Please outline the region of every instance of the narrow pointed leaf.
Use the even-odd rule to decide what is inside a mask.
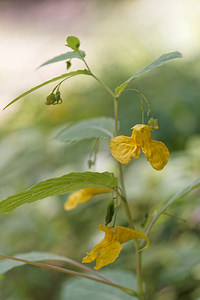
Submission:
[[[8,213],[12,211],[16,208],[26,203],[31,203],[35,201],[43,199],[50,196],[54,196],[64,194],[73,191],[86,188],[112,188],[117,186],[117,179],[112,173],[106,172],[102,173],[94,172],[85,172],[81,173],[70,173],[61,177],[53,178],[41,182],[37,184],[29,189],[11,196],[4,200],[0,202],[0,213]]]
[[[160,57],[147,66],[137,73],[131,77],[126,81],[116,88],[115,91],[116,95],[120,96],[121,94],[129,83],[134,79],[145,73],[170,61],[174,59],[181,58],[182,58],[182,54],[180,52],[176,51],[175,52],[171,52],[166,54],[161,55]]]
[[[60,132],[56,137],[55,139],[61,142],[66,142],[64,143],[70,142],[81,141],[79,140],[94,138],[112,138],[114,133],[115,123],[114,119],[110,118],[101,117],[101,118],[90,119],[88,120],[82,121],[67,127]]]
[[[79,70],[75,71],[63,74],[59,76],[53,78],[38,85],[23,93],[11,101],[4,109],[5,109],[20,99],[36,90],[42,87],[55,81],[61,80],[67,78],[65,79],[70,78],[74,76],[83,74],[84,75],[91,75],[89,74],[91,73],[86,70]]]
[[[194,189],[200,186],[200,177],[180,192],[171,197],[164,205],[160,210],[158,213],[158,215],[160,215],[172,204],[176,201],[180,200],[181,199]]]
[[[80,54],[76,52],[72,51],[65,53],[64,53],[53,58],[45,62],[41,65],[38,67],[40,67],[50,64],[58,62],[63,61],[74,58],[82,59],[82,57],[84,58],[86,54],[85,53],[85,52],[80,50]],[[80,55],[81,53],[81,57]]]
[[[180,200],[193,190],[198,187],[200,187],[200,176],[199,178],[189,185],[184,189],[180,192],[171,197],[163,206],[158,212],[158,213],[153,216],[152,220],[151,220],[146,232],[144,233],[148,235],[153,225],[157,220],[165,211],[168,207],[176,201],[178,201]]]

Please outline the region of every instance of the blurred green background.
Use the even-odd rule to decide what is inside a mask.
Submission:
[[[171,62],[143,76],[132,83],[131,87],[140,89],[151,103],[154,114],[159,120],[160,129],[153,133],[153,138],[164,141],[170,151],[169,163],[162,172],[155,172],[146,161],[144,156],[124,167],[127,192],[135,222],[140,230],[144,230],[145,216],[150,215],[165,201],[172,195],[184,188],[199,176],[200,156],[200,114],[199,93],[200,47],[199,30],[200,4],[198,0],[186,1],[142,0],[108,1],[104,0],[48,1],[0,1],[1,68],[0,73],[1,109],[19,94],[39,83],[66,72],[65,62],[61,62],[36,70],[39,65],[48,59],[66,51],[65,40],[68,35],[77,35],[81,41],[81,49],[86,51],[86,59],[94,73],[102,79],[113,89],[163,53],[177,50],[183,53],[183,59]],[[113,116],[113,105],[111,97],[92,79],[79,76],[68,81],[61,88],[63,105],[48,106],[44,105],[45,99],[55,85],[48,86],[21,100],[6,110],[0,112],[0,187],[2,200],[43,180],[71,172],[88,170],[87,162],[94,146],[94,141],[87,141],[69,145],[57,142],[54,137],[67,123],[94,117]],[[62,207],[68,195],[46,199],[19,208],[10,214],[0,216],[1,239],[0,253],[11,255],[33,251],[42,251],[60,254],[79,261],[101,238],[97,229],[99,224],[104,222],[105,212],[109,199],[104,196],[95,196],[93,200],[80,206],[75,211],[67,212]],[[151,244],[148,250],[143,253],[144,276],[149,300],[197,300],[200,296],[200,240],[200,214],[199,191],[195,191],[173,206],[167,211],[186,222],[164,215],[155,225],[150,236]],[[0,279],[0,299],[7,300],[63,300],[63,286],[70,276],[29,266],[13,269]],[[120,134],[131,135],[130,128],[141,121],[140,103],[137,94],[128,92],[121,97],[119,104]],[[109,141],[103,141],[100,145],[95,171],[116,171],[109,149]],[[126,245],[118,260],[106,269],[120,269],[132,271],[136,267],[131,243]],[[118,225],[128,226],[123,207],[118,215]],[[80,61],[73,60],[72,70],[83,67]]]

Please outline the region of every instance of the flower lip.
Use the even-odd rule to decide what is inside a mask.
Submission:
[[[116,227],[103,225],[100,224],[99,227],[100,230],[105,232],[105,236],[103,240],[94,247],[90,253],[87,253],[87,256],[83,258],[82,262],[85,263],[89,263],[95,260],[96,258],[96,265],[93,269],[97,270],[107,265],[112,263],[116,260],[120,253],[122,249],[122,244],[130,240],[137,238],[145,239],[146,241],[146,246],[138,251],[140,252],[148,248],[149,244],[149,240],[147,236],[144,234],[138,231],[128,228],[120,226],[114,226]]]
[[[166,146],[162,142],[153,140],[151,137],[150,127],[144,124],[138,124],[132,127],[133,131],[131,137],[122,136],[118,136],[110,140],[110,144],[111,152],[114,157],[118,161],[123,164],[128,164],[133,156],[136,159],[138,159],[140,154],[140,148],[153,168],[158,171],[163,169],[166,164],[167,164],[169,155],[169,151]]]

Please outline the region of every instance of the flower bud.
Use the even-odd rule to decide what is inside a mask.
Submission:
[[[47,105],[51,105],[55,103],[56,102],[56,98],[54,94],[52,92],[51,94],[47,96],[45,104]]]
[[[55,96],[55,100],[57,101],[53,104],[61,104],[62,102],[62,100],[60,96],[61,95],[59,90],[57,90]]]
[[[152,116],[148,122],[148,126],[152,129],[155,130],[159,128],[158,121],[158,119],[153,117]]]
[[[55,99],[57,103],[58,103],[61,98],[60,97],[60,92],[61,91],[57,90],[55,95]]]

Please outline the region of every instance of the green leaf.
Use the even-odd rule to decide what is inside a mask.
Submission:
[[[80,44],[80,40],[76,37],[74,36],[71,36],[67,37],[67,46],[74,50],[75,51],[79,51]]]
[[[119,97],[121,95],[128,84],[130,82],[125,82],[123,83],[119,86],[116,88],[115,89],[115,94]]]
[[[163,206],[158,212],[158,213],[154,215],[150,223],[146,232],[147,235],[150,231],[153,225],[156,221],[164,212],[168,207],[176,201],[180,200],[194,189],[200,186],[200,177],[192,183],[180,192],[171,197]]]
[[[149,71],[164,64],[165,63],[174,59],[181,58],[182,58],[182,54],[180,52],[174,51],[176,52],[172,52],[165,54],[161,55],[160,57],[147,66],[137,73],[131,77],[130,78],[115,89],[115,92],[117,96],[120,96],[126,87],[132,80]]]
[[[86,54],[85,53],[85,52],[80,50],[80,54],[76,52],[72,51],[70,52],[64,53],[49,60],[45,62],[41,65],[38,67],[40,67],[50,64],[58,62],[63,61],[74,58],[82,59],[82,57],[84,58]]]
[[[89,280],[81,278],[77,278],[63,284],[59,300],[72,299],[91,300],[95,299],[96,300],[119,300],[123,299],[124,300],[132,300],[133,297],[125,293],[121,290],[117,288]],[[136,290],[137,288],[137,283],[136,278],[133,273],[123,271],[120,269],[116,269],[114,270],[102,271],[101,273],[109,278],[115,282],[128,288]]]
[[[91,75],[89,71],[85,70],[79,70],[75,71],[63,74],[59,76],[53,78],[47,81],[42,83],[42,84],[36,86],[25,92],[14,99],[6,106],[3,108],[5,109],[20,99],[36,90],[46,85],[55,81],[61,80],[66,78],[67,79],[77,75],[82,75],[80,74],[87,75]]]
[[[180,192],[171,197],[164,205],[159,211],[158,214],[158,216],[162,214],[168,207],[176,201],[180,200],[181,199],[194,189],[200,186],[200,177]]]
[[[183,247],[181,247],[179,243],[178,245],[173,245],[174,255],[175,253],[175,259],[173,256],[171,263],[167,265],[167,270],[161,272],[160,275],[161,282],[169,282],[176,285],[178,281],[179,282],[182,282],[188,280],[188,276],[195,267],[196,266],[200,264],[199,249],[198,244],[196,244],[196,247],[187,247],[185,243]],[[190,259],[187,258],[189,257]]]
[[[38,200],[46,198],[46,197],[60,195],[73,191],[86,188],[93,188],[91,187],[100,188],[112,188],[117,186],[117,179],[112,173],[106,172],[102,173],[94,172],[85,172],[81,173],[70,173],[61,177],[48,179],[39,183],[27,190],[16,194],[0,202],[0,213],[8,213],[12,211],[16,208],[26,203],[31,203]]]
[[[28,252],[30,253],[16,254],[14,257],[22,259],[27,260],[34,262],[37,262],[47,260],[55,260],[67,262],[67,263],[71,263],[72,260],[62,256],[56,254],[41,252]],[[25,262],[21,262],[8,259],[1,259],[0,262],[0,274],[3,274],[16,267],[18,267],[26,264]]]
[[[56,140],[63,142],[72,142],[93,138],[112,138],[114,133],[115,123],[114,119],[110,118],[100,117],[102,118],[97,118],[93,119],[85,120],[67,127],[63,130],[56,136]]]

